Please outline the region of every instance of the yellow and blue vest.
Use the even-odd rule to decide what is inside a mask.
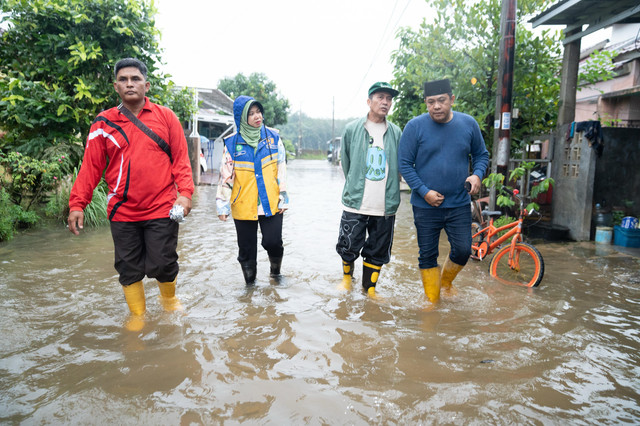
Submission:
[[[258,220],[258,205],[262,205],[266,217],[277,213],[280,192],[278,182],[278,150],[279,134],[262,126],[260,131],[261,137],[255,150],[245,142],[239,132],[225,139],[226,148],[233,161],[234,173],[235,174],[230,203],[233,218],[239,220]]]

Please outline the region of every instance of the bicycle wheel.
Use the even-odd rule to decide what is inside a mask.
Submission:
[[[478,243],[484,240],[485,233],[480,234],[475,237],[472,237],[476,234],[482,229],[480,223],[474,221],[471,225],[472,243]]]
[[[473,247],[476,247],[484,240],[485,234],[483,233],[473,237],[482,229],[479,223],[474,221],[471,225],[472,245],[472,251],[471,258],[475,260],[481,260],[477,252]]]
[[[490,275],[496,278],[500,281],[506,284],[511,284],[529,287],[535,287],[539,285],[544,275],[544,262],[541,254],[536,248],[529,244],[520,242],[516,244],[514,250],[512,260],[510,256],[511,245],[510,244],[497,251],[490,262],[489,269]]]

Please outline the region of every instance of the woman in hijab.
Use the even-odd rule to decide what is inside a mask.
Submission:
[[[239,250],[238,258],[246,284],[251,284],[255,282],[257,270],[257,229],[259,224],[262,235],[261,245],[267,251],[270,262],[270,273],[272,277],[279,277],[284,250],[282,236],[283,213],[288,207],[288,198],[286,190],[286,152],[278,133],[263,124],[264,107],[250,96],[239,96],[234,100],[233,109],[237,132],[225,139],[219,182],[216,199],[217,213],[220,220],[226,221],[230,213],[234,219]]]

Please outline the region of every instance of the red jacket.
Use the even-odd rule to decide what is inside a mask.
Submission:
[[[105,179],[109,187],[107,212],[109,220],[119,222],[131,222],[162,218],[166,218],[177,197],[177,192],[191,199],[194,187],[187,145],[182,126],[176,116],[170,109],[153,103],[145,97],[145,105],[137,117],[170,145],[173,160],[150,138],[140,130],[115,107],[100,113],[92,125],[88,136],[82,165],[70,194],[69,206],[71,211],[81,211],[88,205],[106,166]]]

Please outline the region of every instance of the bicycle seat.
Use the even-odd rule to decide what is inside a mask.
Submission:
[[[482,216],[489,217],[499,217],[503,215],[504,214],[500,211],[495,211],[483,210],[482,212]]]

